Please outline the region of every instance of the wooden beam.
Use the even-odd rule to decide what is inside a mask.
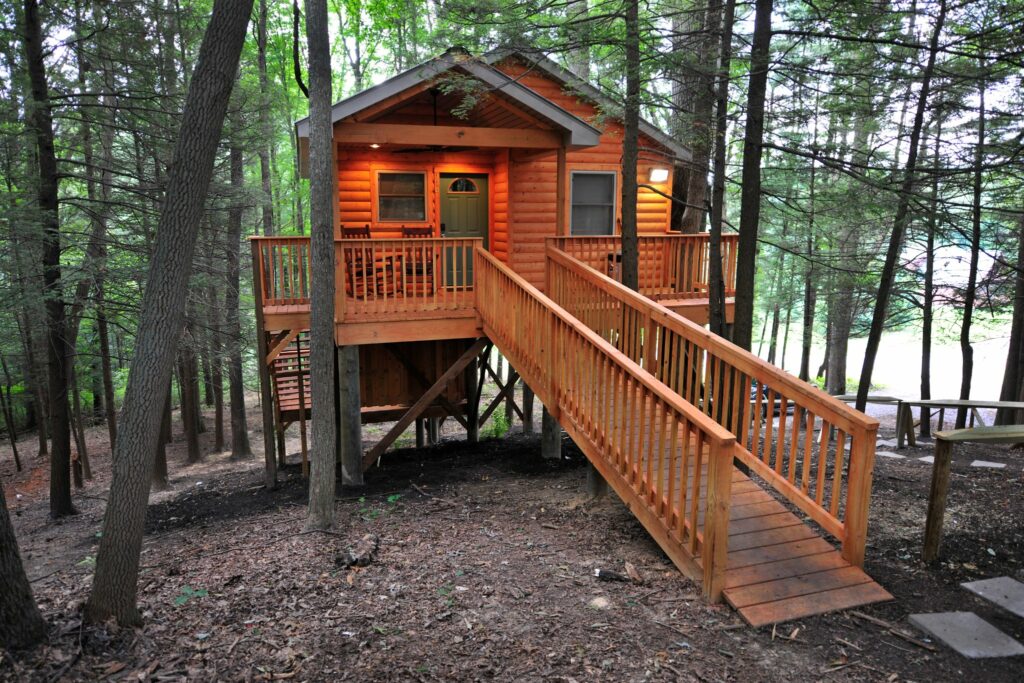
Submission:
[[[556,176],[556,235],[563,236],[570,234],[566,219],[566,199],[568,195],[568,174],[567,167],[566,150],[564,146],[560,146],[557,151]]]
[[[479,320],[475,313],[471,312],[467,315],[454,315],[450,317],[438,318],[411,319],[414,314],[409,314],[409,319],[389,321],[356,322],[338,323],[336,327],[336,344],[341,345],[352,345],[449,339],[464,339],[482,336]]]
[[[338,412],[339,417],[337,447],[341,465],[342,483],[349,486],[363,486],[362,452],[360,375],[359,346],[342,346],[337,348],[336,357]]]
[[[922,562],[929,563],[937,558],[941,541],[942,532],[951,465],[952,443],[940,437],[936,439],[925,531],[924,544],[922,554]]]
[[[277,357],[291,342],[295,340],[302,331],[301,329],[296,329],[274,338],[273,346],[267,355],[266,363],[269,367]]]
[[[476,358],[487,343],[486,339],[480,338],[459,357],[453,365],[441,375],[431,388],[426,391],[395,424],[381,440],[371,448],[363,458],[362,464],[364,469],[372,465],[415,419],[421,415],[424,411],[447,386],[449,382],[461,372]]]
[[[361,123],[341,123],[336,125],[334,130],[335,142],[343,144],[446,145],[497,148],[557,149],[562,148],[562,136],[560,132],[531,129],[499,128],[460,126]]]

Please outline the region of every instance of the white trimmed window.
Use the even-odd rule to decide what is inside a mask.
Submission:
[[[610,172],[573,171],[571,175],[571,204],[570,231],[572,235],[614,235],[616,203],[616,173]]]
[[[378,220],[383,222],[426,221],[425,172],[379,172],[378,177]]]

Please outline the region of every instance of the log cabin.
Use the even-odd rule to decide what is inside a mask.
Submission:
[[[333,105],[333,148],[337,177],[334,207],[335,272],[311,273],[308,237],[264,236],[251,239],[267,467],[284,462],[285,430],[298,423],[305,467],[306,421],[310,413],[308,358],[309,287],[316,278],[334,277],[339,460],[344,483],[354,484],[414,422],[419,446],[442,419],[457,421],[475,441],[481,423],[523,383],[524,422],[532,425],[532,396],[545,408],[545,431],[564,429],[682,571],[702,582],[708,599],[730,601],[751,624],[767,623],[890,598],[862,569],[877,422],[703,329],[708,319],[709,235],[672,232],[672,179],[691,159],[687,148],[645,120],[640,125],[638,180],[639,287],[636,292],[621,285],[622,127],[614,101],[543,55],[500,50],[480,57],[454,49]],[[721,238],[727,319],[732,321],[737,235]],[[383,438],[367,447],[361,438],[362,423],[394,422]],[[307,172],[308,119],[296,123],[300,172]],[[488,375],[499,383],[499,395],[481,412],[481,388]],[[487,360],[495,347],[511,365],[508,378],[498,377]],[[817,526],[806,525],[792,513],[799,510]]]

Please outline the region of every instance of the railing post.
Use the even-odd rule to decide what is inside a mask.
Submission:
[[[339,240],[335,240],[335,294],[334,311],[335,325],[344,322],[346,290],[346,275],[342,250],[342,245]]]
[[[712,443],[709,454],[702,552],[704,577],[703,588],[705,598],[710,602],[720,602],[725,581],[728,551],[728,535],[733,457],[736,439],[733,438]]]
[[[844,536],[842,540],[842,557],[853,565],[863,567],[872,480],[877,434],[877,425],[858,429],[853,435],[853,441],[851,445],[847,484],[847,494],[844,518]]]

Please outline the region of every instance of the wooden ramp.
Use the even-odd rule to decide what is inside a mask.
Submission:
[[[761,626],[892,599],[892,595],[872,580],[862,569],[847,562],[836,548],[739,470],[735,470],[732,479],[727,565],[723,597],[752,626]]]
[[[477,307],[485,332],[681,572],[699,582],[708,600],[726,599],[754,627],[890,599],[890,595],[861,570],[877,422],[846,407],[731,345],[726,345],[674,313],[549,247],[547,281],[558,303],[537,290],[493,256],[478,249],[476,264]],[[803,512],[843,545],[839,551],[789,508]],[[759,477],[756,482],[735,468],[734,462],[744,462]],[[764,490],[759,482],[772,487],[788,507]],[[752,388],[759,398],[748,403]],[[787,406],[794,417],[787,422]]]

